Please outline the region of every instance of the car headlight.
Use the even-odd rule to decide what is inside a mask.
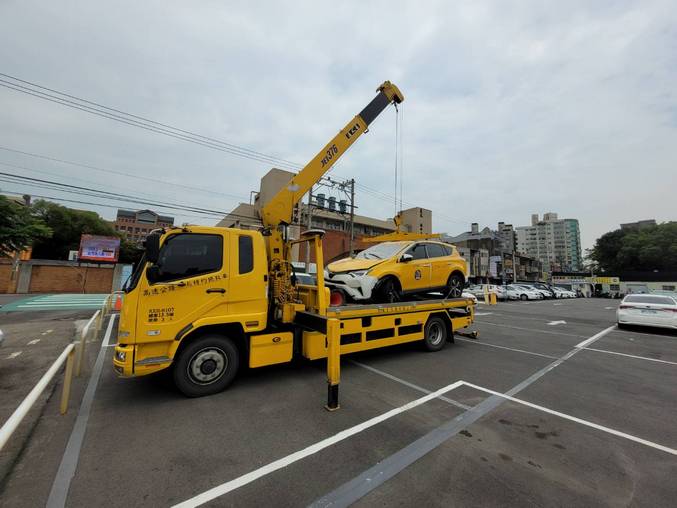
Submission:
[[[365,276],[368,272],[368,270],[356,270],[358,271],[354,271],[350,272],[351,276],[356,277],[360,277]]]

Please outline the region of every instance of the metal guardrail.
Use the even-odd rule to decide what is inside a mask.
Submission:
[[[0,429],[0,451],[2,449],[34,404],[64,363],[66,361],[66,368],[61,400],[60,409],[61,414],[65,414],[67,410],[72,378],[75,348],[75,344],[71,343],[65,349],[22,402],[19,406]]]
[[[110,313],[118,297],[114,291],[105,299],[101,309],[97,310],[87,322],[80,332],[80,341],[69,344],[51,366],[0,429],[0,451],[4,447],[37,400],[65,362],[66,364],[60,404],[60,412],[63,416],[67,411],[73,375],[80,376],[84,360],[86,345],[89,334],[93,329],[97,335],[102,328],[104,317]]]

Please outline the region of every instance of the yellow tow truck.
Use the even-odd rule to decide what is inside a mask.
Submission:
[[[288,362],[299,356],[312,360],[327,358],[328,409],[337,409],[340,374],[340,355],[420,340],[429,351],[440,351],[455,332],[470,325],[475,317],[471,300],[458,298],[332,307],[323,275],[322,230],[306,230],[299,239],[291,239],[289,232],[294,207],[308,191],[367,129],[370,124],[389,104],[403,102],[403,95],[395,85],[387,81],[378,88],[376,97],[337,134],[331,141],[261,209],[263,227],[260,231],[198,226],[175,227],[156,231],[147,237],[144,257],[126,285],[113,361],[115,371],[122,377],[136,377],[171,368],[174,381],[180,391],[191,397],[213,394],[227,388],[243,364],[253,368]],[[306,241],[314,251],[318,271],[315,285],[296,285],[291,258],[293,245]]]

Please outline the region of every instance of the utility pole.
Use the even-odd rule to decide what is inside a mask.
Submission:
[[[349,251],[349,255],[352,257],[354,254],[354,210],[355,188],[355,180],[351,178],[350,183],[350,232]]]

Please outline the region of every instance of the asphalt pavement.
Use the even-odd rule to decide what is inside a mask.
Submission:
[[[102,347],[103,370],[95,392],[73,478],[67,485],[67,506],[166,506],[185,502],[184,506],[308,506],[384,505],[475,506],[535,505],[540,506],[672,506],[677,492],[677,396],[677,334],[644,329],[618,330],[614,327],[617,300],[581,299],[477,306],[478,341],[459,337],[439,353],[425,353],[417,343],[346,356],[341,363],[341,410],[330,413],[323,410],[326,394],[325,361],[309,362],[245,371],[226,392],[202,399],[185,399],[163,375],[130,380],[117,379],[111,370],[111,347]],[[0,497],[1,506],[43,505],[53,488],[73,426],[72,418],[56,418],[54,399],[48,402],[41,420]],[[421,398],[445,387],[449,390],[440,397]]]

